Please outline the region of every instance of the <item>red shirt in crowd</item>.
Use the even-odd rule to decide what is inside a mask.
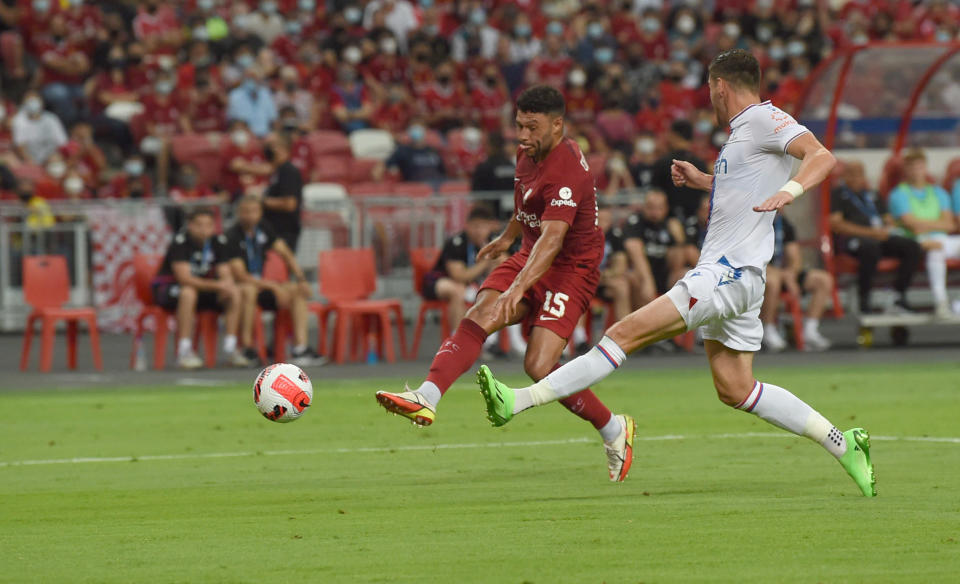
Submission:
[[[120,172],[105,186],[101,190],[99,194],[99,198],[127,198],[136,197],[139,192],[139,198],[152,198],[152,186],[149,179],[146,175],[136,176],[131,176],[124,172]]]
[[[220,186],[232,195],[239,192],[248,186],[267,183],[268,177],[260,177],[247,174],[242,175],[230,170],[230,165],[236,158],[252,163],[264,163],[266,160],[262,149],[257,142],[252,142],[243,148],[238,147],[234,143],[226,141],[221,151],[221,175]]]
[[[191,121],[192,129],[196,132],[220,132],[225,130],[225,108],[222,95],[218,95],[214,93],[196,93],[187,110]]]
[[[406,130],[412,117],[412,110],[410,104],[406,102],[401,102],[393,103],[385,102],[378,107],[373,116],[373,123],[376,127],[398,134]]]
[[[180,101],[172,95],[164,97],[151,94],[143,97],[141,102],[144,107],[144,117],[147,124],[153,126],[156,134],[164,136],[171,136],[181,132],[180,118],[187,112]]]
[[[565,83],[567,74],[574,63],[569,56],[563,55],[556,57],[551,57],[547,55],[542,55],[536,57],[530,61],[528,67],[533,73],[536,83],[550,85],[556,87],[562,87]]]
[[[477,116],[482,129],[489,132],[501,130],[504,106],[507,104],[508,98],[505,90],[499,86],[491,88],[485,84],[478,84],[470,94],[470,106],[473,113]]]
[[[581,90],[571,90],[567,92],[565,97],[566,105],[566,114],[568,119],[577,124],[588,124],[594,122],[598,113],[601,108],[601,100],[598,94],[592,89],[588,90],[585,89]]]
[[[315,156],[312,147],[305,134],[301,134],[291,143],[290,158],[291,163],[299,169],[305,182],[309,182],[313,175]]]
[[[86,54],[81,48],[65,40],[55,41],[49,37],[37,40],[37,51],[42,65],[43,84],[58,82],[73,85],[82,84],[87,78],[86,74],[69,74],[58,71],[46,64],[45,59],[50,58],[58,58],[62,59],[75,58],[81,55],[89,62]]]

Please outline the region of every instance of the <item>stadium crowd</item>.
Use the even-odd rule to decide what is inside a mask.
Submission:
[[[470,181],[473,190],[512,190],[515,152],[512,102],[521,90],[539,82],[562,88],[567,104],[567,131],[587,154],[602,193],[612,195],[623,189],[648,188],[644,204],[620,227],[609,210],[600,210],[610,248],[601,293],[619,317],[660,294],[696,260],[710,206],[701,193],[670,184],[669,159],[682,158],[708,169],[726,139],[726,129],[716,123],[705,84],[705,66],[716,52],[735,47],[749,48],[762,60],[763,95],[788,112],[795,108],[811,70],[834,50],[875,40],[944,41],[959,36],[960,8],[947,1],[855,0],[849,2],[745,0],[667,2],[648,0],[570,2],[402,0],[341,1],[271,0],[256,2],[213,0],[138,1],[0,0],[0,57],[4,63],[0,109],[0,186],[4,195],[42,209],[44,200],[62,199],[171,197],[176,200],[216,197],[227,203],[252,195],[265,197],[268,216],[297,213],[301,185],[317,180],[361,183]],[[907,260],[896,286],[904,291],[922,256],[908,244],[887,244],[893,224],[861,212],[849,197],[833,208],[839,250],[861,257],[860,302],[869,311],[870,257],[892,255]],[[813,295],[804,332],[814,349],[830,346],[817,330],[825,293],[833,287],[828,273],[799,266],[789,223],[781,222],[774,266],[786,291]],[[328,167],[332,160],[315,152],[318,136],[347,135],[369,128],[389,132],[397,146],[390,156],[347,177]],[[206,135],[220,144],[214,169],[174,155],[174,140],[190,135]],[[299,222],[272,226],[288,249],[296,251]],[[914,209],[909,201],[890,211],[898,218]],[[847,176],[847,190],[870,191]],[[775,350],[785,343],[771,331],[769,346]],[[942,203],[960,211],[960,196]],[[764,312],[772,329],[776,307]],[[936,248],[935,256],[949,256],[950,249]],[[446,287],[432,293],[448,298]]]

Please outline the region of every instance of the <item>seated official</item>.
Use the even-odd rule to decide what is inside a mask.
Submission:
[[[762,346],[768,350],[778,352],[786,348],[787,344],[777,328],[777,319],[782,291],[789,292],[799,300],[806,293],[811,294],[804,321],[803,332],[806,350],[820,351],[828,349],[832,344],[819,332],[819,322],[825,310],[825,306],[833,288],[833,277],[823,269],[806,269],[803,264],[800,247],[796,240],[794,227],[779,213],[774,220],[775,247],[773,256],[767,267],[765,295],[760,317],[764,327]]]
[[[684,260],[687,265],[692,266],[696,266],[699,261],[700,252],[707,232],[711,208],[710,195],[704,195],[701,199],[697,212],[694,216],[688,217],[683,221],[684,234],[686,242],[684,248]]]
[[[650,190],[646,194],[641,212],[630,216],[624,229],[626,250],[635,270],[641,269],[645,259],[657,295],[664,294],[686,271],[683,245],[685,241],[683,226],[676,218],[668,216],[669,209],[666,195],[660,190]]]
[[[858,262],[858,296],[861,313],[869,313],[873,311],[870,298],[879,260],[883,257],[891,257],[899,260],[894,288],[899,295],[893,308],[900,311],[909,311],[906,295],[923,256],[923,250],[916,240],[899,234],[882,198],[878,197],[876,192],[868,188],[862,162],[849,160],[844,166],[843,183],[833,191],[831,201],[830,227],[835,237],[836,251],[855,257]]]
[[[237,366],[249,366],[249,362],[237,348],[237,334],[240,306],[240,292],[232,278],[228,264],[229,256],[224,236],[215,234],[214,212],[206,208],[198,208],[189,213],[185,228],[176,234],[167,251],[162,264],[152,284],[154,303],[168,310],[175,310],[178,328],[177,362],[179,367],[186,369],[196,369],[203,366],[203,361],[197,356],[192,343],[195,317],[197,310],[217,310],[223,312],[225,319],[224,353],[228,355],[230,364]]]
[[[476,207],[469,212],[464,230],[447,240],[433,269],[423,276],[423,297],[429,300],[441,300],[446,303],[451,329],[456,329],[466,312],[466,302],[473,302],[477,291],[476,287],[500,260],[490,258],[477,261],[476,256],[480,249],[489,242],[496,227],[495,219],[487,207]]]
[[[226,232],[228,250],[231,255],[230,265],[233,276],[239,284],[242,304],[240,340],[245,358],[255,363],[260,361],[253,346],[253,329],[257,306],[266,311],[289,310],[292,318],[294,343],[290,362],[302,367],[323,364],[322,358],[307,345],[308,317],[307,302],[312,293],[303,272],[289,247],[263,219],[263,212],[260,198],[254,195],[246,195],[238,202],[236,211],[237,223]],[[278,282],[262,279],[268,249],[275,252],[283,259],[296,282]]]

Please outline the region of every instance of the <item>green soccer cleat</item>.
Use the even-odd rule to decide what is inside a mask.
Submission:
[[[861,428],[854,428],[843,433],[847,444],[847,452],[839,459],[840,463],[857,484],[864,496],[869,497],[876,497],[875,477],[874,470],[870,457],[870,448],[869,433]]]
[[[515,396],[514,390],[501,383],[494,378],[491,371],[485,364],[478,369],[477,380],[486,405],[487,417],[494,427],[503,426],[512,419]]]

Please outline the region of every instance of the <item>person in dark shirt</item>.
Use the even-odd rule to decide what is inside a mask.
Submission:
[[[909,310],[906,299],[906,293],[920,264],[923,254],[920,244],[914,239],[895,234],[892,220],[883,201],[876,192],[868,188],[863,166],[859,161],[848,161],[844,166],[843,183],[832,192],[831,202],[830,227],[835,237],[835,245],[838,252],[850,255],[858,260],[858,296],[861,313],[871,313],[870,296],[880,257],[892,257],[900,260],[894,287],[899,296],[894,306],[895,310]]]
[[[501,133],[490,133],[487,139],[487,158],[475,167],[471,180],[471,192],[512,192],[514,188],[514,181],[516,165],[514,158],[515,148],[513,144],[506,141]],[[506,218],[511,211],[502,207],[500,201],[494,201],[495,213],[498,218]]]
[[[398,170],[403,181],[412,182],[438,182],[447,178],[441,154],[434,148],[426,143],[426,128],[419,122],[414,122],[408,129],[409,144],[399,144],[395,150],[387,160],[376,167],[373,173],[375,180],[380,180],[386,170]]]
[[[689,266],[696,266],[699,260],[700,253],[707,231],[711,204],[709,195],[703,195],[696,215],[686,218],[683,222],[683,226],[686,243],[685,246],[685,263]]]
[[[264,195],[263,205],[264,209],[263,219],[269,223],[281,240],[295,253],[301,229],[301,210],[303,194],[303,180],[301,172],[290,160],[290,142],[288,136],[274,136],[266,146],[264,152],[266,159],[274,165],[274,170]]]
[[[685,271],[683,247],[685,240],[682,224],[674,217],[668,216],[667,199],[663,192],[656,190],[649,190],[646,195],[641,212],[630,216],[624,229],[625,239],[625,247],[635,269],[642,266],[644,262],[648,265],[657,294],[663,294]]]
[[[441,300],[447,303],[451,329],[456,329],[466,312],[465,302],[472,302],[476,294],[476,285],[480,283],[490,270],[500,262],[496,259],[476,260],[477,252],[488,243],[496,226],[492,213],[485,206],[472,209],[466,221],[465,230],[448,239],[443,246],[440,256],[431,271],[423,276],[423,296],[429,300]]]
[[[290,310],[293,327],[294,345],[290,362],[302,367],[324,364],[322,360],[307,344],[307,332],[308,317],[307,302],[312,292],[302,270],[286,242],[278,237],[270,225],[264,221],[261,200],[254,195],[246,195],[238,202],[236,211],[237,223],[226,232],[228,253],[232,254],[230,261],[231,273],[240,286],[242,303],[240,341],[245,358],[256,363],[259,359],[253,345],[253,331],[257,305],[264,311]],[[279,282],[264,279],[264,268],[267,263],[267,251],[274,251],[284,262],[296,282]]]
[[[696,215],[700,202],[702,191],[686,186],[674,186],[671,176],[671,167],[674,159],[688,161],[701,171],[706,172],[705,162],[690,151],[691,141],[693,137],[693,128],[690,122],[686,120],[676,120],[671,126],[667,138],[670,149],[668,153],[660,158],[654,163],[652,185],[666,194],[669,204],[669,214],[681,220]]]
[[[819,331],[819,321],[825,311],[825,307],[833,289],[833,277],[823,269],[807,268],[803,265],[800,247],[796,240],[795,230],[791,223],[779,213],[774,220],[774,233],[775,241],[774,254],[766,269],[766,284],[764,300],[759,316],[764,327],[762,345],[765,349],[775,352],[783,351],[787,344],[777,328],[777,320],[782,292],[789,292],[799,301],[806,292],[810,294],[803,327],[805,349],[820,351],[828,349],[832,344]]]
[[[605,247],[603,260],[600,266],[601,274],[601,279],[597,294],[599,298],[611,303],[614,315],[617,321],[622,320],[632,311],[632,304],[631,283],[627,274],[629,263],[624,245],[625,241],[625,235],[622,229],[613,225],[613,213],[609,207],[601,207],[598,211],[598,225],[605,234]]]
[[[198,310],[222,310],[225,318],[224,352],[229,356],[232,365],[248,367],[249,363],[237,348],[237,333],[239,322],[240,292],[231,276],[228,261],[230,257],[224,236],[216,235],[213,210],[198,207],[189,214],[185,228],[176,234],[168,249],[152,285],[154,303],[168,310],[176,311],[179,336],[177,354],[178,366],[187,370],[203,367],[203,361],[196,355],[192,343],[195,315]]]

